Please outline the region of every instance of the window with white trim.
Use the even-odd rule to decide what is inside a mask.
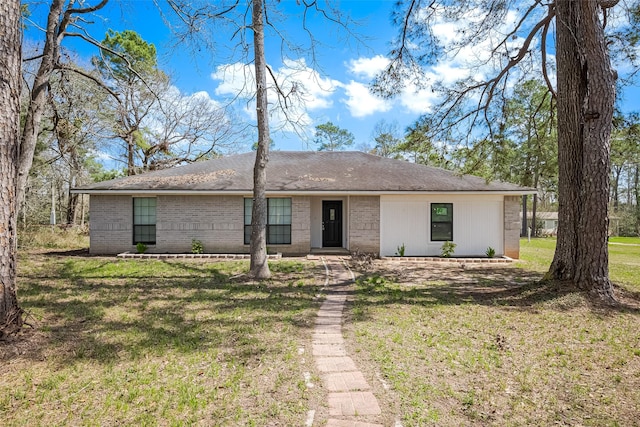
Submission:
[[[291,244],[291,223],[292,219],[291,198],[267,198],[267,244]],[[250,244],[251,234],[251,228],[252,208],[253,202],[251,198],[244,198],[244,244]]]

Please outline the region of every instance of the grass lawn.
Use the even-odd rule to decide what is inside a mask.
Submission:
[[[611,278],[623,287],[626,300],[631,306],[612,309],[594,306],[574,289],[538,283],[553,257],[555,240],[539,239],[528,243],[523,240],[521,255],[524,261],[516,266],[424,265],[404,263],[377,262],[371,270],[362,273],[358,280],[347,336],[362,368],[372,378],[381,377],[392,389],[389,393],[404,426],[446,426],[479,425],[514,426],[569,425],[600,426],[640,426],[640,314],[638,296],[640,289],[640,247],[611,246]]]
[[[0,416],[4,426],[71,425],[214,425],[230,426],[300,425],[310,407],[316,408],[323,396],[319,390],[306,388],[303,372],[312,370],[299,348],[310,348],[310,332],[319,304],[316,296],[324,279],[324,267],[305,261],[284,261],[272,264],[273,280],[259,284],[246,281],[247,262],[188,262],[136,261],[45,253],[30,250],[20,252],[19,273],[19,299],[35,329],[26,328],[19,340],[0,344]]]
[[[0,344],[0,417],[4,426],[67,425],[150,425],[291,426],[303,424],[308,410],[326,406],[326,389],[306,387],[304,373],[311,372],[313,383],[320,383],[311,355],[299,351],[309,347],[324,275],[323,265],[303,260],[287,260],[272,264],[273,279],[260,284],[246,280],[247,262],[215,262],[131,260],[83,256],[84,251],[67,251],[87,244],[85,239],[40,234],[23,237],[19,265],[19,298],[33,326],[12,342]],[[538,283],[553,256],[555,241],[549,238],[522,242],[522,261],[514,265],[429,264],[375,261],[372,268],[358,273],[356,292],[347,309],[348,322],[344,330],[347,346],[386,411],[399,418],[404,426],[538,426],[543,425],[640,426],[640,247],[610,244],[611,276],[628,305],[615,308],[595,307],[573,288]]]
[[[631,291],[640,292],[640,243],[636,247],[634,242],[638,241],[640,242],[640,238],[633,238],[620,237],[616,238],[611,238],[609,246],[609,255],[610,261],[609,265],[610,273],[610,277],[613,282]],[[538,239],[533,239],[529,243],[526,238],[521,240],[521,258],[523,262],[519,265],[524,269],[542,272],[548,271],[551,262],[553,258],[556,242],[554,238],[540,238]]]

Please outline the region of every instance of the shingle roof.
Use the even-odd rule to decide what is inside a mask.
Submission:
[[[408,191],[423,192],[490,192],[531,193],[532,189],[498,181],[488,182],[483,178],[467,175],[461,176],[448,170],[392,159],[384,158],[361,152],[295,152],[271,151],[267,168],[267,192],[404,192]],[[253,171],[255,151],[191,164],[93,184],[77,188],[74,192],[85,193],[102,192],[111,190],[116,192],[139,191],[162,192],[251,192],[253,187]]]

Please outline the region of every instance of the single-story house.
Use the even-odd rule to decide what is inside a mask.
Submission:
[[[406,256],[439,256],[444,242],[452,240],[456,245],[454,256],[482,256],[490,246],[500,255],[519,258],[520,201],[522,194],[533,194],[535,190],[503,182],[488,182],[483,178],[461,175],[443,169],[375,156],[361,152],[294,152],[272,151],[267,166],[268,227],[268,245],[270,249],[288,255],[304,255],[316,250],[334,248],[392,256],[404,245]],[[190,253],[193,239],[200,241],[207,253],[248,253],[251,221],[254,152],[250,152],[78,187],[72,192],[90,194],[90,252],[94,254],[110,254],[135,251],[138,241],[148,245],[148,253]]]

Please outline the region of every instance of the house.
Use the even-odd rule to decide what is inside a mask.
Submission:
[[[267,172],[268,222],[268,248],[286,255],[303,255],[315,250],[334,248],[379,254],[385,256],[394,255],[403,244],[407,256],[439,256],[444,241],[456,242],[455,256],[482,256],[490,246],[500,255],[519,258],[520,195],[532,194],[534,190],[503,182],[488,182],[483,178],[459,175],[442,169],[356,152],[275,152],[270,153]],[[251,152],[98,183],[72,190],[90,195],[90,252],[94,254],[112,254],[135,250],[138,242],[146,243],[149,253],[190,253],[193,239],[199,240],[208,253],[248,253],[251,221],[253,169],[255,153]]]
[[[536,214],[536,221],[538,224],[538,235],[543,236],[553,236],[557,235],[558,221],[558,212],[554,212],[538,211]],[[532,216],[532,212],[527,212],[527,223],[530,227],[533,221]]]

